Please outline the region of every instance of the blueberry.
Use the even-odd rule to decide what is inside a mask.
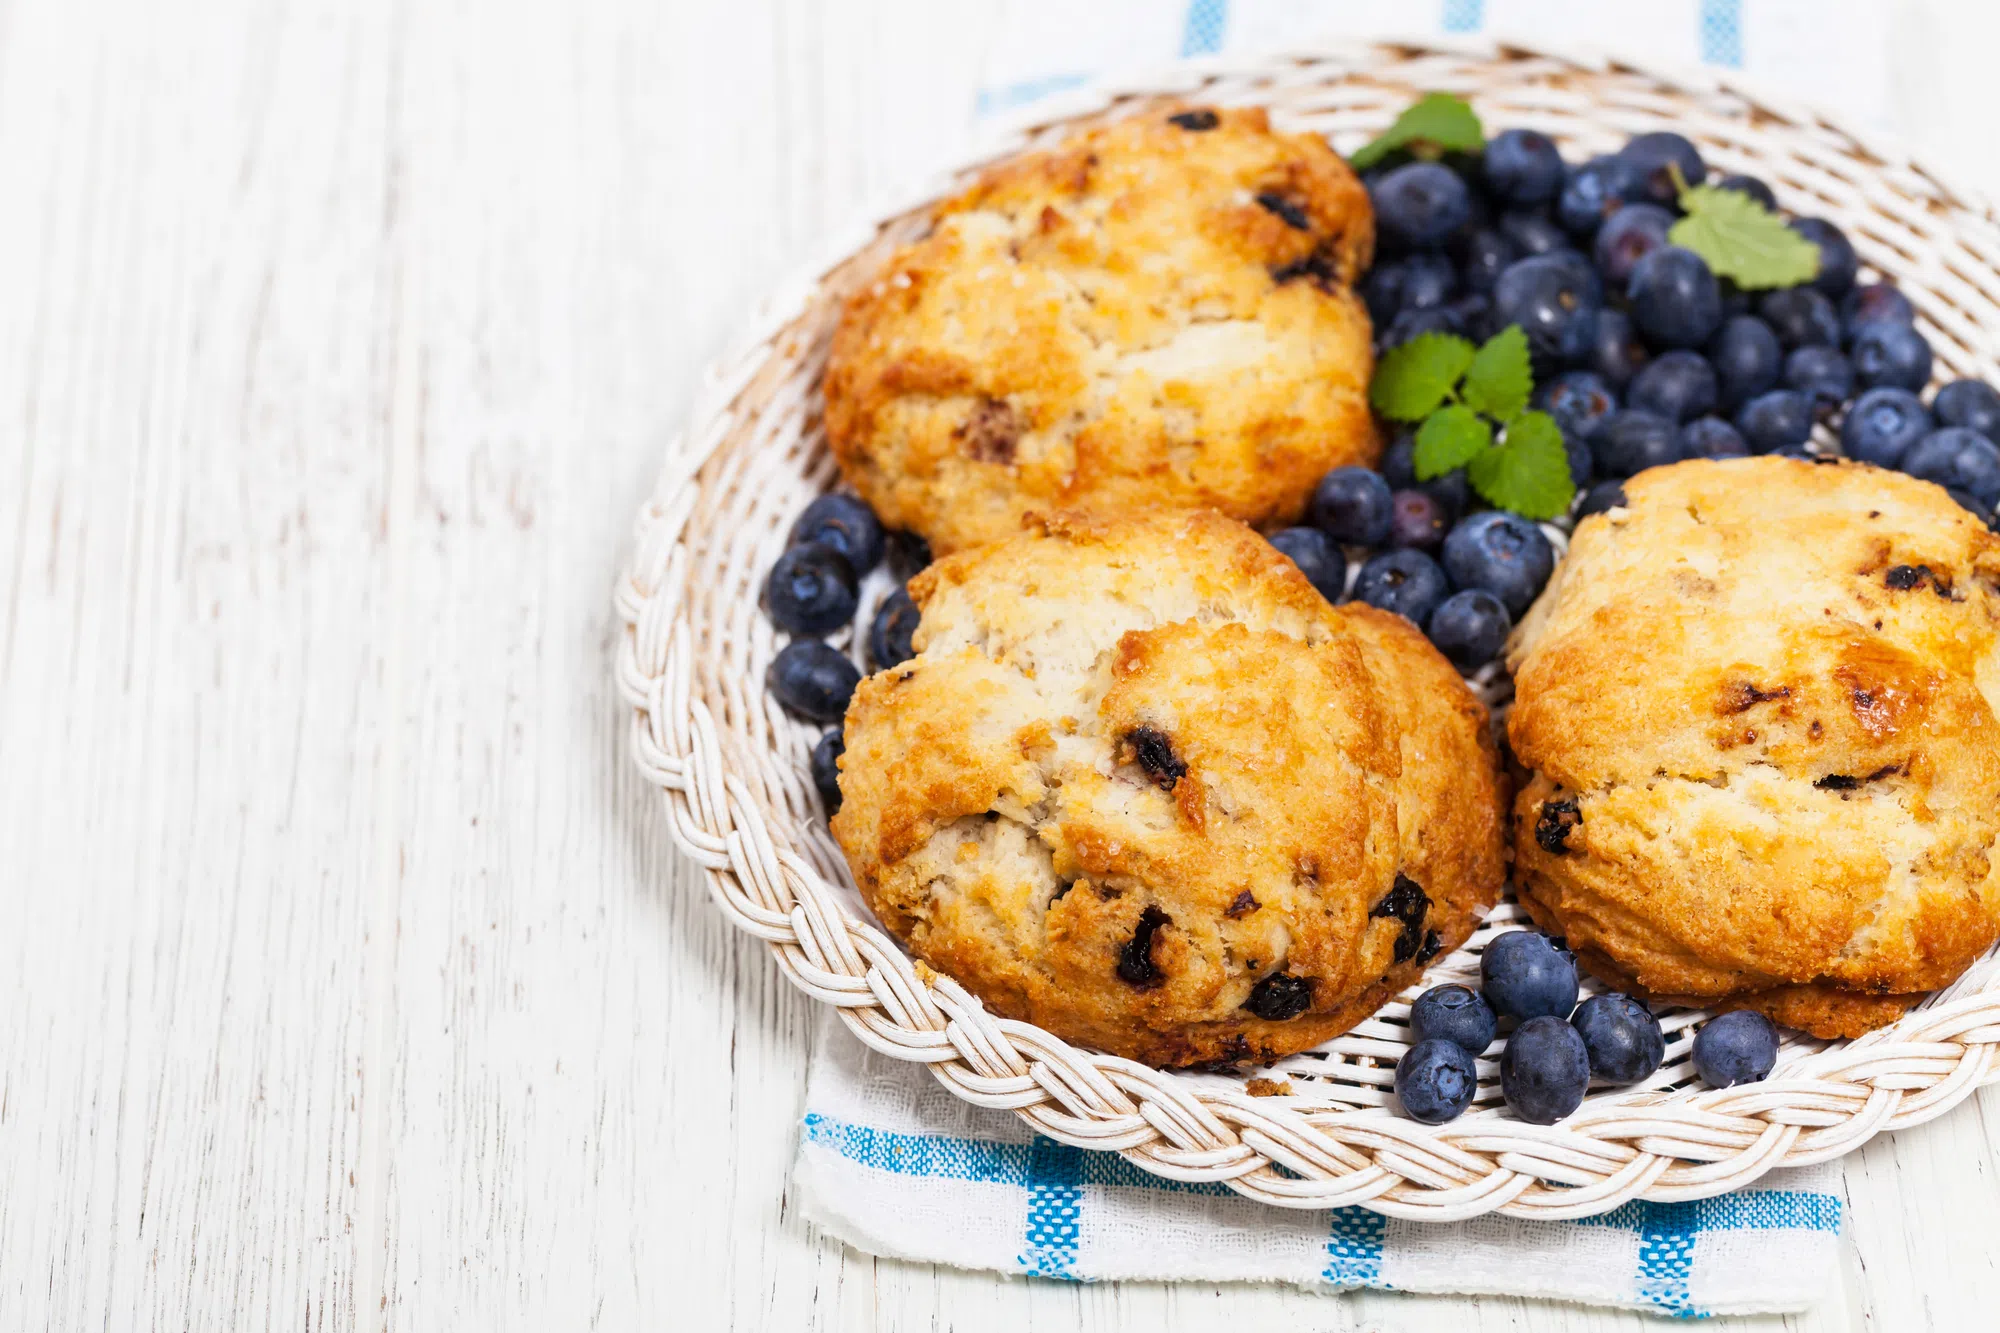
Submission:
[[[921,612],[905,589],[898,588],[882,601],[871,623],[868,635],[868,654],[874,669],[881,670],[898,665],[915,655],[912,639],[921,619]]]
[[[1616,393],[1601,375],[1587,371],[1574,371],[1559,375],[1540,386],[1534,394],[1534,404],[1554,419],[1566,437],[1589,443],[1595,440],[1618,406]]]
[[[1497,935],[1488,945],[1481,959],[1481,993],[1499,1016],[1526,1019],[1548,1015],[1564,1020],[1575,1006],[1578,992],[1578,974],[1573,954],[1549,937],[1534,930],[1516,930]]]
[[[1607,218],[1629,202],[1644,201],[1646,188],[1638,170],[1618,156],[1599,156],[1569,172],[1557,203],[1556,219],[1563,228],[1580,241],[1589,241]]]
[[[1827,220],[1815,217],[1797,219],[1790,224],[1791,230],[1814,244],[1819,250],[1818,271],[1811,285],[1832,299],[1839,300],[1854,287],[1858,266],[1858,260],[1855,250],[1842,230]]]
[[[1670,419],[1648,411],[1626,409],[1613,416],[1593,446],[1598,472],[1606,477],[1625,478],[1654,467],[1670,465],[1683,458],[1683,443],[1678,425]]]
[[[1274,533],[1269,539],[1272,546],[1290,559],[1321,595],[1334,602],[1342,600],[1345,591],[1346,561],[1343,551],[1326,533],[1315,527],[1291,527]]]
[[[857,578],[875,567],[884,554],[885,532],[872,510],[857,497],[835,493],[821,496],[810,503],[793,526],[788,539],[789,547],[817,542],[838,551],[848,562]]]
[[[1591,483],[1595,476],[1595,459],[1591,446],[1578,439],[1565,435],[1563,439],[1567,468],[1573,487],[1581,488]]]
[[[767,688],[787,709],[820,723],[839,722],[862,675],[847,657],[819,640],[802,639],[790,643],[776,655],[767,671]]]
[[[1957,503],[1990,529],[1996,529],[1996,525],[2000,525],[2000,516],[1996,516],[1995,509],[1984,504],[1966,492],[1948,488],[1947,493]]]
[[[1899,467],[1909,475],[1966,493],[1990,509],[2000,502],[2000,446],[1981,433],[1965,427],[1945,427],[1932,433],[1920,441],[1903,456]]]
[[[1741,434],[1728,422],[1717,416],[1704,416],[1688,424],[1681,433],[1684,457],[1716,459],[1748,456],[1750,451]]]
[[[1682,135],[1671,132],[1655,132],[1635,136],[1617,155],[1639,174],[1644,196],[1657,204],[1673,206],[1677,204],[1680,185],[1694,186],[1702,183],[1707,173],[1706,165],[1694,144]],[[1681,180],[1677,182],[1673,171],[1677,166]]]
[[[1412,1118],[1426,1124],[1441,1124],[1457,1118],[1471,1101],[1478,1087],[1474,1058],[1452,1042],[1440,1039],[1419,1042],[1404,1053],[1397,1065],[1393,1081],[1399,1102]]]
[[[1579,523],[1583,518],[1625,505],[1626,499],[1623,482],[1615,480],[1596,482],[1584,495],[1582,502],[1574,514]]]
[[[1569,275],[1589,304],[1601,308],[1604,304],[1606,293],[1602,277],[1589,257],[1581,251],[1574,248],[1558,248],[1533,257],[1547,260]]]
[[[1444,308],[1460,323],[1465,336],[1476,343],[1482,343],[1498,332],[1501,327],[1494,318],[1492,302],[1488,293],[1467,292]]]
[[[1621,310],[1608,309],[1601,310],[1596,320],[1591,349],[1585,363],[1614,389],[1623,389],[1648,360],[1649,353],[1627,314]]]
[[[817,542],[808,542],[786,550],[775,563],[766,583],[765,606],[774,624],[792,634],[824,634],[850,622],[858,602],[856,577],[850,562],[833,547]]]
[[[1664,1053],[1664,1035],[1657,1019],[1645,1004],[1627,995],[1613,993],[1591,997],[1578,1006],[1570,1021],[1584,1042],[1591,1075],[1614,1084],[1631,1084],[1645,1079],[1660,1067]]]
[[[1483,180],[1488,193],[1503,204],[1519,207],[1543,204],[1554,198],[1563,185],[1564,164],[1555,143],[1545,135],[1529,129],[1508,129],[1487,142],[1481,162]]]
[[[1595,261],[1608,285],[1615,290],[1624,289],[1639,261],[1654,250],[1667,244],[1667,235],[1675,220],[1674,215],[1657,204],[1637,203],[1627,205],[1609,218],[1596,235],[1593,252]]]
[[[1728,319],[1706,346],[1706,353],[1717,374],[1719,407],[1732,413],[1751,398],[1776,386],[1781,376],[1783,351],[1780,339],[1768,324],[1755,316],[1739,315]]]
[[[1913,392],[1895,388],[1878,388],[1863,393],[1849,410],[1841,426],[1841,448],[1849,458],[1887,468],[1897,467],[1905,455],[1934,428],[1931,414]]]
[[[1879,282],[1855,287],[1844,297],[1840,308],[1845,338],[1850,341],[1864,325],[1874,322],[1914,324],[1915,312],[1909,300],[1891,283]]]
[[[1492,1043],[1497,1031],[1497,1017],[1482,996],[1462,985],[1446,984],[1427,989],[1412,1005],[1410,1019],[1411,1037],[1417,1043],[1435,1039],[1451,1041],[1470,1055],[1478,1056]]]
[[[1710,362],[1698,353],[1684,349],[1667,352],[1653,361],[1634,378],[1628,390],[1627,400],[1631,407],[1655,413],[1679,423],[1713,411],[1717,405],[1719,392],[1717,375]]]
[[[1364,467],[1348,466],[1329,471],[1316,486],[1308,507],[1309,522],[1340,543],[1367,547],[1380,545],[1388,539],[1392,515],[1392,491],[1384,476]]]
[[[1854,377],[1851,363],[1838,349],[1824,346],[1809,346],[1796,349],[1787,356],[1782,377],[1783,386],[1807,395],[1816,419],[1827,420],[1853,395]]]
[[[2000,393],[1981,380],[1961,379],[1946,384],[1939,389],[1932,403],[1933,414],[1941,425],[1964,427],[1979,431],[2000,443]]]
[[[1407,489],[1417,485],[1414,460],[1415,433],[1410,427],[1401,428],[1379,460],[1378,470],[1392,489]]]
[[[1519,324],[1527,338],[1538,376],[1579,360],[1590,351],[1599,301],[1591,295],[1590,284],[1560,254],[1525,258],[1504,271],[1492,292],[1496,315],[1502,325]]]
[[[899,582],[906,582],[932,562],[933,556],[928,543],[921,535],[907,531],[892,531],[886,535],[886,557],[889,569]]]
[[[1498,222],[1498,229],[1524,257],[1547,254],[1569,248],[1569,237],[1563,229],[1538,213],[1512,211],[1502,214]]]
[[[1721,290],[1725,321],[1730,318],[1754,313],[1754,303],[1751,295],[1726,277],[1718,276],[1718,283]]]
[[[1911,326],[1887,322],[1877,322],[1865,326],[1858,331],[1851,345],[1851,358],[1857,383],[1866,388],[1888,386],[1920,391],[1930,379],[1933,361],[1932,351],[1926,339]]]
[[[1787,350],[1810,345],[1839,346],[1842,340],[1842,329],[1838,312],[1825,294],[1810,286],[1800,286],[1769,292],[1759,302],[1758,313],[1776,334],[1782,346]]]
[[[1775,195],[1767,184],[1759,178],[1744,174],[1732,174],[1717,181],[1717,188],[1734,191],[1746,195],[1767,209],[1776,212],[1778,207]]]
[[[1460,314],[1450,307],[1434,307],[1423,309],[1407,309],[1399,313],[1380,336],[1380,349],[1384,352],[1409,342],[1425,333],[1439,333],[1466,336],[1467,332],[1464,321]]]
[[[1693,1063],[1700,1078],[1712,1087],[1725,1087],[1764,1080],[1775,1066],[1778,1050],[1778,1035],[1775,1025],[1764,1015],[1748,1010],[1737,1010],[1722,1014],[1710,1020],[1697,1032],[1693,1044]]]
[[[1455,593],[1438,604],[1429,618],[1427,632],[1432,644],[1463,672],[1476,671],[1499,656],[1512,629],[1512,619],[1499,599],[1484,590],[1472,589]]]
[[[1359,291],[1375,329],[1385,329],[1402,309],[1403,287],[1408,270],[1401,260],[1385,260],[1374,265],[1358,284]]]
[[[1419,627],[1423,627],[1450,590],[1447,578],[1435,560],[1417,549],[1401,549],[1374,556],[1365,562],[1358,574],[1353,591],[1354,598],[1368,605],[1403,616]]]
[[[1802,393],[1788,389],[1779,389],[1762,394],[1746,403],[1737,414],[1734,423],[1749,448],[1756,453],[1769,453],[1788,446],[1802,446],[1809,439],[1814,418],[1812,400]]]
[[[1465,182],[1449,168],[1438,163],[1416,162],[1390,170],[1378,183],[1373,193],[1378,232],[1391,248],[1419,249],[1440,245],[1471,221],[1472,205]]]
[[[1458,272],[1443,254],[1425,252],[1375,266],[1362,285],[1363,298],[1376,325],[1385,325],[1403,311],[1435,308],[1447,304],[1458,289]]]
[[[844,732],[839,726],[823,734],[811,752],[810,771],[813,782],[828,816],[837,813],[841,805],[842,796],[838,783],[839,772],[838,762],[844,751]]]
[[[1468,518],[1447,534],[1442,551],[1442,565],[1456,588],[1480,589],[1495,595],[1514,617],[1524,612],[1544,587],[1554,567],[1554,553],[1547,539],[1533,522],[1514,514],[1501,511],[1485,511]]]
[[[1393,547],[1432,550],[1440,544],[1452,521],[1439,501],[1427,491],[1415,489],[1393,491],[1390,543]]]
[[[1511,1110],[1524,1121],[1535,1124],[1553,1124],[1573,1113],[1582,1104],[1590,1076],[1589,1058],[1582,1038],[1570,1024],[1557,1017],[1542,1016],[1525,1021],[1509,1038],[1500,1060],[1502,1096]]]
[[[1480,229],[1471,234],[1462,248],[1460,256],[1461,279],[1464,289],[1474,293],[1488,293],[1503,271],[1522,256],[1515,244],[1500,232],[1492,229]]]
[[[1457,469],[1427,481],[1419,482],[1416,477],[1414,463],[1414,432],[1401,431],[1380,459],[1379,471],[1393,490],[1421,490],[1436,500],[1448,524],[1456,521],[1469,507],[1471,496],[1470,486],[1463,469]]]
[[[1706,342],[1722,322],[1721,292],[1716,279],[1701,256],[1680,246],[1666,245],[1649,252],[1633,269],[1627,290],[1633,321],[1652,346],[1664,348],[1697,347]]]

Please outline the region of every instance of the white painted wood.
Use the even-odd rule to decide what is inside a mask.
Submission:
[[[675,855],[629,764],[609,676],[609,592],[630,518],[702,364],[768,282],[853,207],[946,156],[964,137],[994,9],[916,0],[494,4],[457,0],[224,0],[175,10],[137,0],[12,0],[0,18],[0,1144],[0,1328],[346,1328],[1139,1329],[1258,1324],[1302,1329],[1641,1329],[1641,1318],[1544,1304],[1136,1284],[1081,1288],[872,1260],[815,1235],[787,1210],[786,1180],[811,1018],[755,944],[730,934]],[[1749,1328],[1974,1328],[1994,1279],[2000,1093],[1973,1108],[1867,1149],[1845,1172],[1853,1222],[1841,1287],[1812,1314]],[[1970,0],[1920,0],[1898,30],[1903,108],[1919,138],[1999,178],[1984,145],[1997,93],[1978,65],[1997,21]]]

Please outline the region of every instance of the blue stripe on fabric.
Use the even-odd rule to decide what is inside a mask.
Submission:
[[[1442,29],[1447,32],[1475,32],[1480,30],[1484,23],[1483,0],[1443,0],[1442,13]]]
[[[1331,1210],[1326,1264],[1321,1275],[1329,1282],[1343,1286],[1384,1286],[1380,1279],[1386,1223],[1385,1217],[1359,1207]]]
[[[1085,1151],[1039,1136],[1033,1142],[1028,1174],[1029,1203],[1021,1263],[1026,1273],[1073,1280],[1079,1242]]]
[[[901,1175],[959,1179],[1019,1185],[1028,1179],[1031,1145],[895,1133],[836,1120],[810,1112],[803,1119],[804,1140],[831,1148],[839,1155],[864,1166]]]
[[[978,115],[984,116],[1025,104],[1064,90],[1082,85],[1090,76],[1079,71],[1049,75],[993,89],[980,89],[977,95],[975,110]]]
[[[1742,0],[1701,0],[1699,18],[1699,40],[1701,59],[1705,63],[1738,69],[1744,66],[1744,54]]]
[[[1186,11],[1180,54],[1185,57],[1213,54],[1221,50],[1227,25],[1228,0],[1190,0]]]
[[[1650,1229],[1675,1229],[1708,1231],[1791,1229],[1837,1232],[1841,1224],[1841,1199],[1834,1195],[1801,1191],[1752,1190],[1705,1199],[1669,1204],[1633,1202],[1596,1217],[1577,1219],[1581,1224],[1644,1231]]]

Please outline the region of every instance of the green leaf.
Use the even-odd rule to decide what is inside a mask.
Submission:
[[[1387,131],[1352,155],[1349,162],[1357,170],[1365,170],[1398,149],[1411,148],[1422,155],[1435,156],[1445,151],[1476,152],[1484,147],[1483,131],[1477,115],[1465,101],[1449,93],[1430,93],[1404,111]]]
[[[1668,242],[1698,253],[1717,276],[1730,278],[1744,289],[1778,288],[1800,284],[1816,277],[1820,259],[1818,246],[1787,227],[1783,219],[1746,194],[1705,185],[1683,189],[1678,199],[1686,215],[1670,228]]]
[[[1491,426],[1469,407],[1453,404],[1442,408],[1428,417],[1417,432],[1413,457],[1417,479],[1427,481],[1467,464],[1481,454],[1489,451],[1493,439]]]
[[[1454,335],[1433,333],[1419,336],[1385,354],[1378,365],[1370,389],[1370,402],[1380,414],[1393,420],[1418,421],[1430,414],[1451,395],[1455,386],[1475,357],[1475,349],[1469,341]]]
[[[1468,477],[1475,490],[1493,505],[1535,520],[1551,519],[1565,512],[1575,493],[1560,428],[1546,412],[1532,411],[1520,415],[1509,425],[1502,445],[1475,455],[1467,465]]]
[[[1527,408],[1533,388],[1533,382],[1528,343],[1524,331],[1517,325],[1510,325],[1489,339],[1478,351],[1467,370],[1461,398],[1471,408],[1503,422],[1512,420]]]

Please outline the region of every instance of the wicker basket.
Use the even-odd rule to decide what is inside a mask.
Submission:
[[[839,239],[826,260],[800,272],[762,308],[746,349],[711,376],[686,438],[671,448],[659,490],[640,516],[634,560],[616,595],[624,630],[617,672],[635,711],[632,746],[642,772],[662,789],[673,838],[703,869],[715,901],[738,927],[765,940],[792,983],[838,1010],[857,1037],[897,1059],[924,1062],[960,1098],[1017,1112],[1034,1130],[1071,1145],[1118,1151],[1144,1170],[1181,1181],[1220,1181],[1246,1196],[1297,1209],[1361,1205],[1391,1216],[1446,1221],[1492,1212],[1562,1219],[1602,1213],[1630,1199],[1685,1200],[1744,1186],[1773,1167],[1822,1161],[1855,1149],[1878,1132],[1935,1117],[1995,1076],[2000,1036],[2000,959],[1990,957],[1895,1025],[1850,1043],[1789,1042],[1770,1081],[1721,1091],[1701,1088],[1688,1069],[1692,1011],[1666,1012],[1667,1064],[1643,1086],[1593,1093],[1571,1119],[1550,1128],[1521,1123],[1499,1103],[1494,1062],[1482,1061],[1479,1098],[1464,1117],[1427,1127],[1394,1112],[1388,1085],[1407,1040],[1407,997],[1325,1047],[1248,1076],[1163,1071],[1073,1047],[1035,1026],[994,1018],[956,984],[911,961],[867,915],[828,836],[806,768],[815,730],[785,715],[764,692],[764,670],[781,641],[758,607],[759,586],[799,509],[836,479],[819,427],[817,383],[841,299],[920,224],[924,207],[992,158],[1056,138],[1077,122],[1127,113],[1164,94],[1268,106],[1281,127],[1320,130],[1347,152],[1383,127],[1422,90],[1468,95],[1489,126],[1535,126],[1561,139],[1567,156],[1609,150],[1636,132],[1669,127],[1694,137],[1713,166],[1763,176],[1790,211],[1827,216],[1846,230],[1867,265],[1902,284],[1936,349],[1939,375],[2000,378],[1992,329],[2000,329],[2000,234],[1990,209],[1873,137],[1822,116],[1749,94],[1732,79],[1480,42],[1339,45],[1305,55],[1194,64],[1063,99],[957,172]],[[1484,941],[1522,916],[1507,900],[1466,947],[1436,964],[1423,984],[1474,975]]]

